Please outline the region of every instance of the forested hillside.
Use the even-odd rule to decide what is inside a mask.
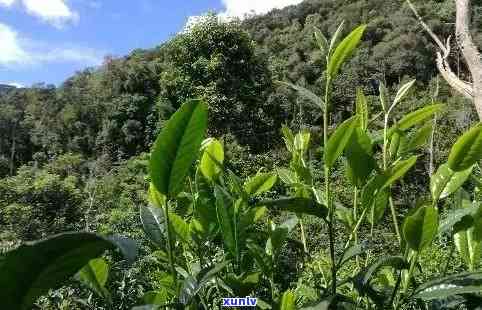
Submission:
[[[101,67],[82,70],[58,86],[38,84],[28,88],[0,87],[0,245],[4,250],[16,248],[19,244],[65,231],[87,231],[105,234],[119,233],[139,241],[139,258],[133,265],[128,265],[114,254],[105,258],[111,264],[111,273],[107,288],[112,294],[111,308],[102,308],[102,298],[95,297],[75,281],[59,290],[51,291],[37,302],[38,309],[129,309],[142,301],[147,302],[146,292],[162,289],[166,282],[172,280],[161,266],[167,265],[166,253],[156,250],[142,232],[139,208],[148,204],[150,150],[156,138],[171,117],[189,99],[198,98],[206,102],[208,117],[207,136],[221,141],[223,167],[242,178],[252,176],[258,172],[303,163],[303,169],[312,169],[309,179],[313,187],[320,186],[325,176],[323,154],[327,147],[323,141],[323,111],[284,82],[302,86],[320,97],[325,96],[327,59],[314,38],[315,28],[330,37],[344,20],[344,26],[340,38],[344,37],[359,25],[366,24],[362,39],[356,51],[333,80],[327,130],[331,132],[358,111],[357,103],[364,97],[370,118],[365,122],[374,129],[367,136],[375,152],[382,150],[385,158],[383,107],[379,102],[381,85],[386,85],[393,98],[401,86],[414,79],[415,83],[392,114],[393,119],[399,119],[408,112],[436,103],[445,103],[444,113],[438,114],[430,155],[427,146],[430,127],[419,135],[413,131],[404,138],[421,138],[412,149],[419,151],[418,161],[400,184],[390,188],[400,219],[410,212],[410,205],[427,200],[431,195],[428,175],[447,160],[450,149],[460,135],[479,121],[472,104],[451,89],[438,74],[435,64],[435,46],[402,0],[306,0],[300,4],[242,20],[223,22],[211,14],[201,23],[148,50],[135,50],[125,57],[106,57]],[[300,297],[296,304],[306,305],[318,298],[322,279],[321,274],[329,273],[326,226],[324,221],[305,217],[304,230],[293,230],[285,246],[279,249],[270,277],[254,273],[239,273],[223,280],[239,294],[256,292],[261,299],[279,302],[284,290],[293,288]],[[436,33],[446,38],[454,32],[455,6],[453,0],[416,1],[420,13]],[[392,218],[388,211],[379,215],[384,225],[374,228],[374,221],[362,224],[360,235],[370,235],[371,256],[392,251]],[[343,176],[345,165],[341,164],[330,170],[338,204],[347,206],[352,203],[353,188]],[[178,197],[177,208],[179,215],[190,218],[199,174],[190,168],[189,189]],[[441,250],[423,251],[423,269],[442,274],[440,262],[448,259],[449,246],[440,238]],[[272,183],[262,197],[275,199],[294,192],[305,199],[309,190]],[[308,140],[297,156],[287,141],[288,129],[294,132],[309,132]],[[456,74],[466,80],[470,76],[454,41],[451,53]],[[218,235],[204,241],[210,249],[197,249],[206,255],[214,255],[224,244]],[[474,0],[472,29],[482,29],[482,2]],[[458,258],[450,262],[450,268],[461,271],[464,261]],[[342,230],[356,224],[344,216],[346,221],[332,229]],[[190,248],[187,244],[182,251],[187,261],[194,261]],[[482,50],[482,32],[474,31],[474,40]],[[276,211],[268,211],[274,220],[285,220],[286,216]],[[467,188],[475,191],[476,181],[471,181]],[[269,231],[257,236],[258,241],[275,230]],[[359,183],[355,188],[355,197],[363,187]],[[376,161],[381,161],[382,155],[371,154]],[[474,173],[480,180],[480,168],[474,168]],[[298,255],[312,253],[297,262]],[[252,213],[253,222],[262,216]],[[397,281],[386,276],[387,284]],[[336,215],[343,217],[343,206]]]
[[[363,22],[369,25],[361,48],[341,77],[337,79],[335,88],[336,108],[341,111],[353,108],[354,85],[362,86],[368,94],[376,94],[376,81],[381,80],[391,87],[396,87],[403,79],[417,78],[420,86],[428,86],[436,75],[434,46],[406,7],[397,1],[305,1],[300,5],[274,11],[264,16],[250,18],[239,25],[221,25],[209,24],[193,33],[180,35],[152,50],[137,50],[123,58],[106,58],[103,66],[97,69],[87,69],[70,78],[57,88],[49,85],[38,84],[31,88],[12,91],[2,97],[2,134],[0,145],[2,174],[12,174],[9,167],[12,159],[15,169],[41,155],[49,159],[66,152],[79,153],[88,157],[106,155],[115,160],[123,160],[147,150],[162,123],[186,98],[199,95],[208,96],[211,103],[210,107],[216,114],[212,116],[211,129],[217,136],[230,132],[243,144],[254,147],[258,153],[268,150],[269,145],[261,149],[258,140],[271,141],[271,137],[279,137],[280,123],[296,124],[300,120],[307,125],[314,125],[317,115],[309,110],[301,112],[295,94],[273,84],[280,79],[306,86],[319,94],[322,87],[322,73],[324,62],[312,38],[313,26],[317,26],[325,33],[333,33],[341,21],[345,21],[345,31]],[[453,30],[454,8],[452,1],[423,1],[421,11],[436,32],[446,36]],[[474,14],[474,30],[481,26],[482,14]],[[482,46],[482,35],[477,33],[476,39]],[[460,74],[464,76],[464,69],[461,63]],[[455,45],[452,53],[458,53]]]

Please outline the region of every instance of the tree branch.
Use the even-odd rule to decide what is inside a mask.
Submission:
[[[456,26],[457,41],[461,49],[470,71],[474,82],[470,83],[463,80],[453,73],[448,60],[450,53],[450,36],[446,41],[444,45],[441,40],[424,21],[410,0],[406,0],[408,5],[426,32],[428,33],[439,49],[436,54],[436,59],[438,71],[450,86],[465,97],[473,101],[480,119],[482,120],[482,66],[479,53],[472,40],[469,29],[470,21],[470,0],[455,0],[457,9]]]

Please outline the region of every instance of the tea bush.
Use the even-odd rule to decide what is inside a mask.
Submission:
[[[481,180],[479,163],[482,156],[482,123],[466,128],[444,155],[433,152],[432,137],[438,130],[433,119],[447,112],[445,105],[437,102],[435,96],[431,102],[402,108],[416,81],[406,81],[393,93],[380,83],[378,100],[381,112],[375,114],[369,110],[368,98],[361,88],[357,88],[354,115],[333,125],[334,81],[354,53],[366,29],[363,24],[341,39],[342,24],[329,40],[315,28],[314,39],[326,62],[324,77],[324,94],[322,98],[305,88],[285,82],[279,83],[295,92],[322,115],[321,132],[304,128],[295,133],[286,125],[281,130],[287,153],[266,157],[232,156],[246,149],[233,141],[206,137],[208,125],[208,106],[203,99],[187,100],[168,120],[154,143],[149,157],[136,158],[113,175],[99,168],[96,172],[104,177],[98,199],[92,197],[99,184],[64,176],[55,164],[31,176],[32,182],[19,197],[17,190],[2,190],[10,207],[2,209],[2,221],[28,226],[28,212],[38,212],[36,206],[49,203],[49,186],[62,186],[67,193],[60,198],[69,203],[76,195],[71,182],[84,182],[86,194],[92,198],[84,217],[87,228],[96,211],[103,211],[108,217],[96,221],[98,230],[108,233],[121,232],[131,238],[84,233],[64,233],[14,247],[0,256],[0,300],[7,309],[29,309],[35,304],[46,309],[85,307],[112,309],[129,308],[137,304],[133,309],[216,309],[222,307],[222,297],[256,296],[259,309],[270,309],[477,309],[482,303],[482,273],[480,269],[482,230]],[[40,204],[34,199],[24,204],[14,202],[24,196],[41,197]],[[78,284],[52,292],[73,276]],[[443,159],[431,172],[426,162],[439,162]],[[121,204],[115,209],[109,211],[109,204]],[[60,166],[69,166],[69,161],[61,161]],[[26,167],[23,174],[36,169]]]

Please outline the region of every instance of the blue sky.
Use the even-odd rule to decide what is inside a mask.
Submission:
[[[159,0],[0,0],[0,83],[28,86],[34,83],[43,82],[59,85],[63,81],[77,71],[87,67],[100,65],[105,55],[122,56],[137,48],[150,48],[158,45],[182,30],[190,17],[201,15],[209,11],[215,11],[225,16],[242,16],[249,13],[265,13],[271,9],[301,2],[301,0],[179,0],[175,1]]]

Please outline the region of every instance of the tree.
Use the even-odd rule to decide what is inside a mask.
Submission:
[[[457,42],[465,61],[471,76],[473,82],[468,82],[461,79],[452,71],[449,59],[451,46],[449,36],[444,44],[441,40],[423,20],[410,0],[406,0],[409,6],[418,19],[421,24],[437,45],[439,49],[436,53],[437,61],[437,67],[440,73],[451,87],[467,98],[473,101],[476,111],[482,121],[482,62],[480,53],[472,38],[470,30],[471,19],[470,0],[454,0],[456,5],[456,25],[455,30]]]
[[[199,23],[178,36],[163,47],[168,55],[168,62],[163,69],[160,80],[161,91],[159,101],[160,105],[176,109],[188,98],[201,97],[206,99],[209,105],[210,115],[210,130],[214,136],[218,136],[228,133],[232,133],[243,143],[251,145],[256,150],[272,135],[277,135],[280,121],[280,110],[275,104],[268,104],[267,98],[272,86],[271,76],[266,58],[256,53],[254,44],[247,32],[243,31],[238,22],[220,22],[216,16],[212,15],[205,18]]]

